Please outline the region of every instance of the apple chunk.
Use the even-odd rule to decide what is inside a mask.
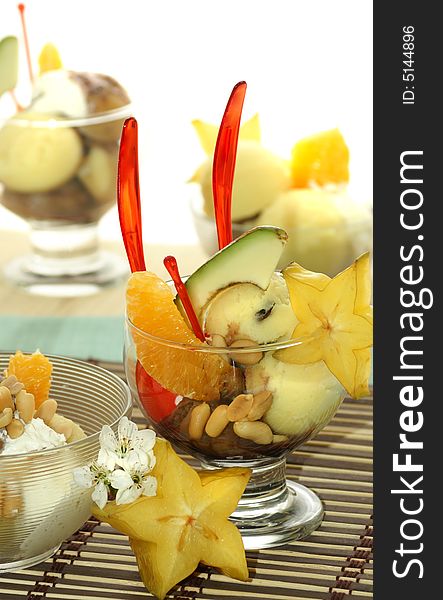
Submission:
[[[261,344],[275,341],[282,338],[290,338],[297,321],[291,306],[288,290],[283,278],[280,274],[274,273],[267,289],[263,290],[254,284],[248,283],[241,283],[232,285],[218,293],[206,306],[202,311],[203,331],[208,335],[213,336],[218,335],[223,337],[227,345],[231,345],[235,340],[251,340]]]
[[[186,286],[190,299],[198,318],[202,322],[202,308],[221,290],[237,283],[250,283],[264,290],[268,287],[287,240],[287,235],[285,231],[276,227],[257,227],[246,233],[221,250],[212,257],[188,278]],[[184,310],[178,297],[176,303],[184,316]]]

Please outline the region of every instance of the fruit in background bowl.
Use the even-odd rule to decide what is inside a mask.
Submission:
[[[358,256],[372,247],[372,215],[368,208],[352,199],[346,191],[349,178],[349,150],[341,133],[336,129],[319,133],[295,143],[291,159],[287,160],[273,155],[261,145],[258,118],[256,117],[243,125],[248,127],[248,139],[243,139],[240,130],[236,168],[234,178],[232,209],[232,227],[235,238],[256,225],[271,225],[281,227],[287,231],[289,239],[278,266],[282,268],[295,260],[312,270],[335,275]],[[210,157],[192,177],[191,182],[200,184],[202,200],[195,196],[192,203],[194,222],[201,243],[208,254],[213,254],[217,247],[215,229],[213,218]],[[212,156],[214,131],[209,125],[199,122],[199,139],[206,152]]]
[[[2,202],[6,208],[33,221],[73,224],[96,223],[115,201],[118,145],[123,121],[130,111],[130,99],[125,89],[113,78],[103,74],[71,71],[63,68],[59,54],[55,47],[49,44],[43,48],[39,60],[41,72],[33,81],[32,97],[25,107],[6,120],[0,131],[0,182],[4,186]],[[5,79],[2,91],[6,91],[13,80],[10,73],[11,38],[6,38],[0,46],[0,80]]]

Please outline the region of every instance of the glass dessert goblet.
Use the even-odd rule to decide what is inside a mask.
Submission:
[[[22,112],[0,124],[0,204],[25,220],[30,227],[31,254],[16,258],[6,266],[5,273],[9,280],[33,293],[62,296],[72,296],[93,293],[127,275],[127,268],[122,258],[100,249],[98,234],[98,221],[116,202],[116,184],[119,141],[123,120],[133,112],[129,104],[119,108],[79,118],[69,118],[31,112]]]
[[[323,514],[322,503],[315,493],[299,483],[285,479],[286,456],[321,430],[335,414],[345,395],[345,390],[322,362],[305,365],[286,364],[278,359],[279,351],[304,343],[303,339],[257,345],[236,344],[229,347],[183,344],[151,335],[138,328],[127,318],[125,348],[125,368],[131,392],[154,429],[161,435],[183,451],[198,459],[206,469],[246,466],[252,469],[251,479],[237,509],[231,517],[240,530],[246,549],[273,547],[308,535],[320,525]]]

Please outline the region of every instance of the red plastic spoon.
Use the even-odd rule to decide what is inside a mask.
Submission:
[[[117,202],[121,231],[130,267],[132,272],[146,270],[142,238],[142,228],[138,164],[138,126],[135,118],[131,117],[124,122],[120,144],[118,167],[117,192]]]
[[[164,265],[173,280],[177,293],[181,301],[187,315],[192,328],[196,336],[203,342],[206,340],[193,307],[187,290],[180,276],[178,268],[177,262],[174,256],[167,256],[164,260]]]
[[[219,249],[223,248],[232,241],[232,230],[231,207],[233,181],[234,175],[241,116],[247,85],[245,81],[236,84],[232,91],[223,116],[218,135],[214,154],[212,183],[215,215],[217,230]]]

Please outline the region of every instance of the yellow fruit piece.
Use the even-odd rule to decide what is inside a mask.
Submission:
[[[137,351],[137,357],[148,374],[169,391],[197,400],[209,401],[218,399],[225,382],[229,381],[232,369],[222,357],[214,354],[187,350],[160,343],[133,331],[133,336]],[[203,348],[208,346],[199,340],[189,328],[175,304],[173,295],[167,284],[152,272],[139,272],[131,275],[128,282],[126,294],[127,306],[127,314],[130,320],[136,327],[149,334],[162,339]]]
[[[56,47],[51,43],[47,43],[42,49],[39,56],[38,60],[40,75],[48,71],[56,70],[62,68],[63,66],[59,53]]]
[[[349,150],[341,133],[338,129],[332,129],[305,138],[296,143],[292,151],[291,170],[293,187],[300,188],[308,187],[313,184],[323,186],[329,183],[341,183],[349,181]]]
[[[349,267],[332,279],[322,274],[312,273],[295,264],[290,265],[283,273],[289,290],[292,307],[299,322],[294,331],[292,338],[306,338],[300,345],[279,351],[275,355],[280,361],[296,364],[308,364],[323,360],[329,369],[351,396],[358,398],[368,393],[368,384],[370,372],[370,349],[372,345],[372,309],[370,305],[370,272],[369,253],[360,257]]]
[[[36,409],[43,402],[48,399],[51,382],[52,364],[46,356],[37,351],[30,355],[26,355],[17,350],[16,354],[11,356],[7,370],[7,375],[15,375],[19,381],[23,383],[27,392],[34,395]]]
[[[196,132],[203,150],[208,156],[212,156],[214,152],[219,129],[219,125],[212,124],[199,120],[193,120],[192,124]],[[258,113],[240,126],[239,139],[244,141],[246,140],[260,142],[261,137],[259,119]]]
[[[157,497],[142,497],[132,503],[118,506],[113,502],[109,502],[102,511],[94,504],[93,515],[130,537],[131,545],[136,557],[142,579],[148,590],[161,600],[173,586],[192,573],[200,562],[218,569],[224,574],[244,581],[248,579],[248,571],[242,539],[238,529],[227,519],[236,507],[250,477],[250,469],[225,469],[209,474],[200,476],[176,454],[168,442],[158,439],[154,448],[157,463],[151,474],[157,478]]]

